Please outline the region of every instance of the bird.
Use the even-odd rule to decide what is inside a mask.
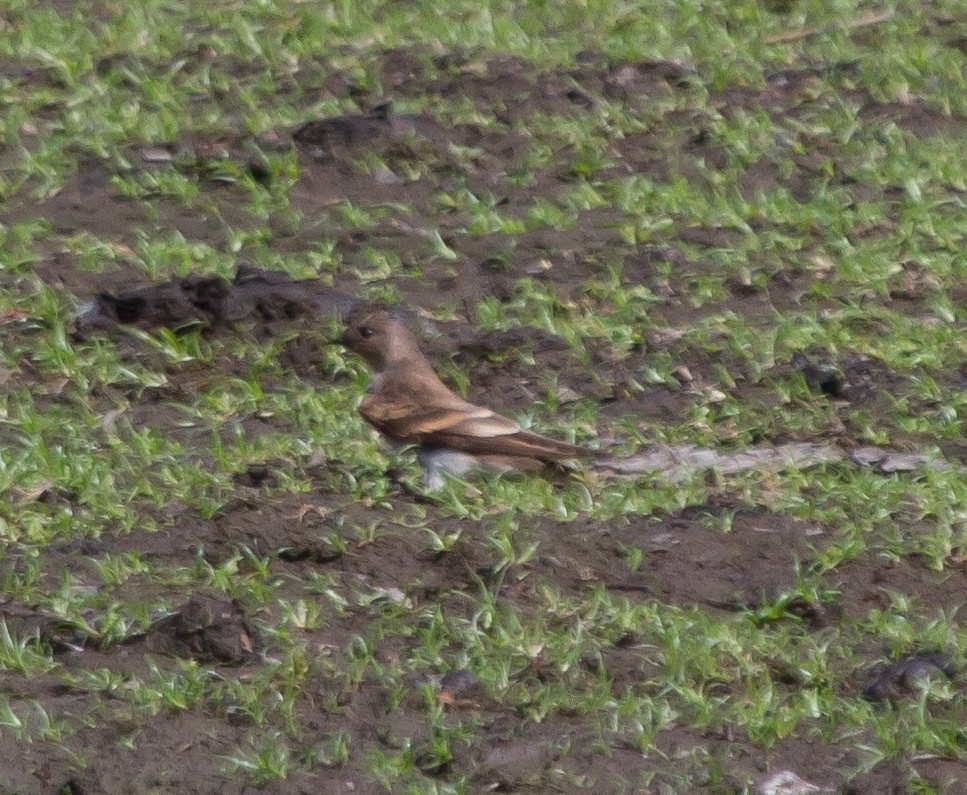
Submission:
[[[524,430],[516,422],[489,409],[463,400],[442,382],[423,353],[419,341],[398,314],[380,304],[360,304],[346,316],[344,333],[339,341],[366,362],[372,374],[369,386],[357,409],[365,421],[394,443],[416,445],[418,461],[424,470],[423,484],[430,489],[443,486],[445,473],[459,477],[475,468],[503,471],[538,470],[570,460],[596,458],[599,451],[556,440]]]

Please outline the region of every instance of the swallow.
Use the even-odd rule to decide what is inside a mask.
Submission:
[[[443,486],[443,473],[459,476],[474,468],[497,470],[538,470],[570,460],[598,457],[598,451],[552,439],[522,429],[516,422],[489,409],[463,400],[441,381],[424,355],[417,339],[401,319],[384,307],[364,303],[349,313],[341,343],[364,359],[372,374],[371,382],[359,405],[359,413],[371,426],[395,443],[416,445],[419,462],[425,471],[424,484],[432,489]]]

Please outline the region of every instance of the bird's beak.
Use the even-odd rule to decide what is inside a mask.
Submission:
[[[325,344],[328,345],[339,345],[348,346],[348,342],[347,337],[348,331],[345,327],[341,333],[337,333],[333,336],[326,335],[327,337]]]

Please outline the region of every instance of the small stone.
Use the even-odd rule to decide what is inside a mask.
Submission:
[[[395,185],[402,184],[403,180],[391,170],[387,168],[380,168],[374,172],[374,178],[377,183],[384,185]]]
[[[563,404],[572,403],[581,400],[582,396],[575,391],[565,386],[558,386],[556,393],[558,403]]]
[[[166,149],[158,147],[147,147],[141,150],[142,159],[148,163],[166,163],[170,162],[174,159],[174,155]]]
[[[682,384],[688,384],[693,382],[694,378],[687,366],[681,365],[675,369],[673,375]]]
[[[545,273],[553,268],[553,263],[547,259],[541,259],[530,266],[527,270],[528,275],[538,275]]]
[[[760,782],[755,791],[757,795],[806,795],[822,791],[819,787],[806,781],[791,771],[782,771],[772,775]]]

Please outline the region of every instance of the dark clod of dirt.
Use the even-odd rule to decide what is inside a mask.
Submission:
[[[370,144],[391,134],[394,128],[394,121],[390,112],[392,103],[386,102],[372,108],[365,114],[337,116],[308,121],[297,128],[292,135],[297,144],[306,149],[309,154],[318,159],[326,159],[342,148],[348,148],[361,143]]]
[[[555,754],[546,743],[532,740],[517,739],[496,744],[485,753],[474,778],[489,791],[512,791],[538,782],[546,769],[554,760]]]
[[[48,645],[55,654],[71,651],[81,651],[86,645],[88,638],[86,633],[80,628],[66,619],[31,608],[15,604],[0,605],[0,621],[4,622],[12,635],[22,640],[31,636],[36,637],[44,644]]]
[[[278,477],[269,467],[260,465],[250,465],[244,472],[238,473],[234,477],[234,482],[238,485],[252,488],[271,487],[278,485]]]
[[[796,353],[789,364],[791,368],[800,372],[811,389],[830,398],[857,404],[880,399],[888,393],[898,393],[908,379],[892,371],[881,362],[857,353],[848,354],[839,359],[835,359],[823,350],[812,354]]]
[[[862,693],[864,698],[873,702],[879,702],[887,700],[893,700],[918,692],[927,680],[940,674],[948,678],[954,678],[956,670],[949,658],[941,652],[922,652],[905,656],[893,663],[874,671],[865,684]]]
[[[146,647],[150,651],[196,660],[203,663],[243,664],[255,658],[257,639],[237,603],[196,595],[179,611],[154,623],[146,635]]]
[[[220,315],[227,289],[225,282],[217,278],[201,278],[191,277],[165,284],[142,289],[115,296],[108,293],[101,293],[94,299],[94,304],[78,317],[76,329],[78,335],[83,336],[87,331],[119,324],[127,324],[151,327],[168,325],[179,326],[191,323],[214,324]]]
[[[75,327],[75,336],[82,338],[92,332],[121,324],[149,328],[165,326],[174,328],[198,324],[211,328],[251,319],[267,323],[309,315],[341,315],[349,312],[357,301],[352,296],[332,290],[318,280],[292,280],[287,274],[243,266],[239,268],[231,284],[218,277],[189,277],[117,295],[102,292],[88,308],[78,316]]]
[[[837,397],[842,395],[845,386],[844,379],[837,367],[829,362],[823,361],[818,363],[811,361],[804,355],[800,353],[796,353],[793,358],[792,365],[800,370],[810,388],[831,397]]]
[[[805,624],[815,629],[832,625],[839,621],[842,616],[842,607],[837,603],[825,604],[819,601],[807,600],[801,596],[797,596],[785,605],[785,611],[802,619]]]
[[[45,546],[45,552],[52,554],[59,555],[86,556],[99,554],[107,550],[110,546],[109,542],[102,539],[82,538],[71,541],[52,544]]]
[[[435,121],[424,115],[392,114],[390,102],[385,102],[356,115],[342,115],[307,121],[291,133],[297,149],[313,161],[325,165],[345,165],[362,150],[375,153],[384,158],[390,164],[417,159],[446,165],[450,160],[446,144],[450,138]],[[374,175],[376,182],[393,186],[405,180],[388,168]]]

